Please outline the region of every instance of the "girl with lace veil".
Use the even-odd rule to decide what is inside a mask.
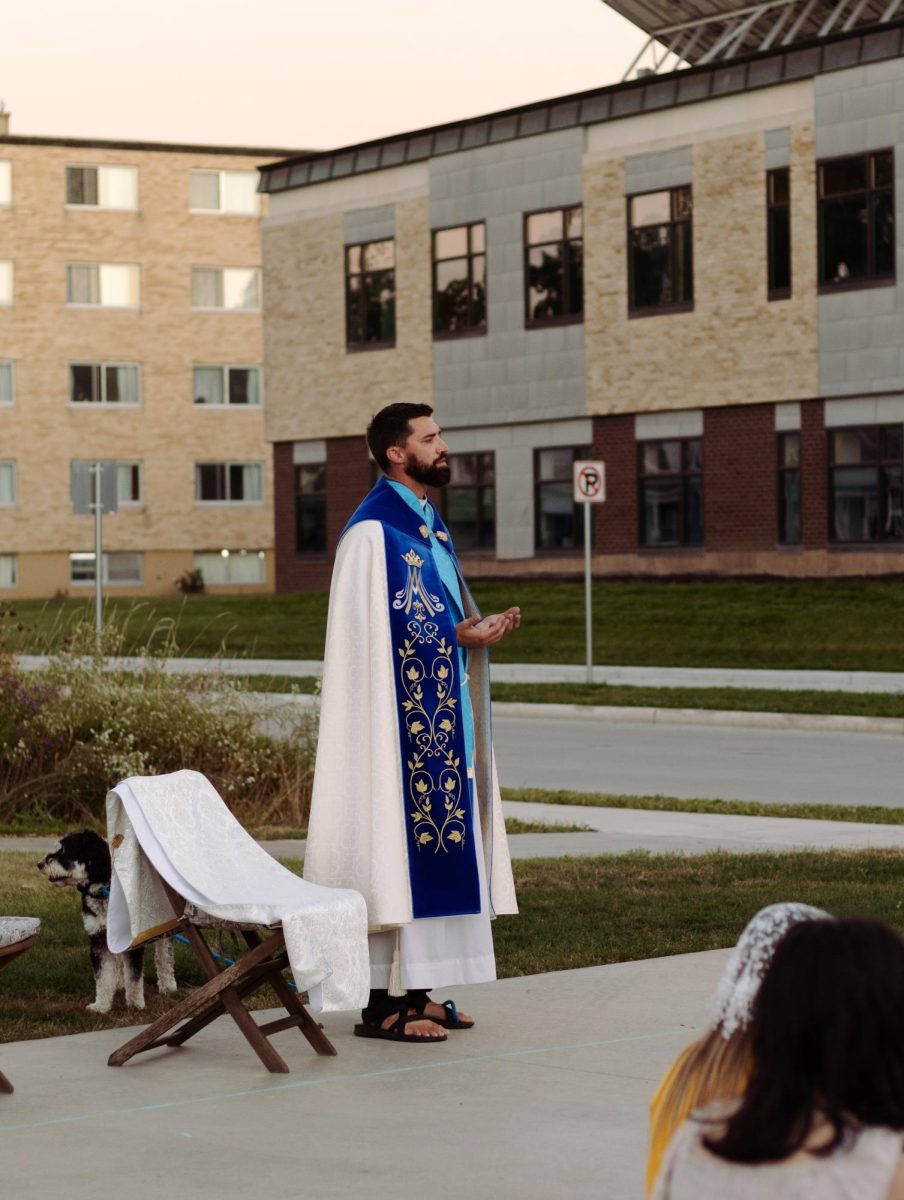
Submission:
[[[682,1052],[663,1077],[650,1102],[650,1147],[646,1175],[647,1196],[651,1196],[664,1155],[672,1136],[691,1112],[717,1099],[734,1099],[742,1094],[750,1068],[750,1057],[748,1033],[753,1003],[777,945],[788,930],[802,922],[828,919],[830,915],[820,909],[798,902],[783,902],[762,908],[746,926],[728,960],[711,1002],[711,1021],[706,1032]]]

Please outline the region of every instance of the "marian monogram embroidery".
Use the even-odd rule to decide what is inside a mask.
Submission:
[[[405,725],[413,748],[407,762],[411,821],[418,850],[432,846],[435,853],[448,853],[452,847],[463,848],[466,834],[465,810],[462,804],[462,777],[460,757],[454,753],[457,701],[454,695],[456,646],[447,640],[431,617],[444,610],[444,605],[424,587],[421,572],[424,560],[411,550],[402,556],[408,567],[406,585],[396,593],[392,608],[403,611],[412,618],[407,624],[407,635],[398,651],[401,660],[400,675],[405,698],[402,703]]]

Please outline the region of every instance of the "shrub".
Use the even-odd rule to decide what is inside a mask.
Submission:
[[[176,588],[184,594],[202,594],[205,590],[205,582],[202,570],[199,568],[185,570],[174,581]]]

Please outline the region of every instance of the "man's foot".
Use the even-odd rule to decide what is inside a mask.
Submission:
[[[448,1000],[441,1004],[429,999],[423,1011],[424,1016],[432,1018],[440,1026],[445,1029],[465,1029],[473,1027],[474,1019],[468,1015],[458,1010],[454,1001]]]
[[[447,1035],[435,1022],[419,1015],[416,1010],[412,1009],[407,1012],[397,1012],[390,1015],[381,1023],[374,1021],[365,1021],[355,1026],[354,1031],[355,1036],[398,1041],[429,1043],[447,1041]]]
[[[425,1011],[420,1019],[406,1021],[405,1028],[406,1034],[429,1038],[445,1037],[443,1029],[432,1020],[428,1019],[429,1014]],[[382,1029],[389,1030],[402,1014],[397,1012],[384,1019],[381,1025]],[[415,1017],[419,1015],[415,1008],[408,1008],[407,1017]],[[429,1002],[427,1008],[442,1009],[442,1006]],[[442,1016],[446,1015],[444,1010],[434,1015]]]

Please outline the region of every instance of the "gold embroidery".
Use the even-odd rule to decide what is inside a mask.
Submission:
[[[435,535],[438,539],[444,543],[448,541],[448,537],[447,534],[441,531],[435,531]]]
[[[397,593],[392,606],[413,616],[407,626],[408,634],[398,652],[401,659],[400,676],[406,698],[402,703],[406,728],[413,746],[408,760],[410,815],[418,849],[435,843],[434,852],[448,853],[451,845],[463,848],[466,836],[465,809],[462,805],[462,777],[460,761],[453,748],[457,700],[453,694],[456,647],[442,635],[436,622],[427,619],[445,607],[424,588],[420,569],[424,563],[412,550],[402,556],[408,565],[407,585]],[[429,650],[429,661],[422,657]]]
[[[429,540],[429,531],[428,527],[424,524],[419,527],[419,531],[424,538]]]

